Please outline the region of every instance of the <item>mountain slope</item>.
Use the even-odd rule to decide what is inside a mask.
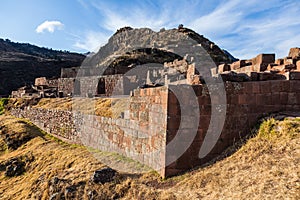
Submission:
[[[15,43],[8,40],[0,39],[0,95],[9,95],[11,91],[16,89],[27,84],[32,84],[35,78],[43,76],[50,78],[55,77],[59,77],[61,68],[65,67],[69,67],[80,66],[85,57],[84,55],[79,54],[75,53],[71,53],[64,51],[57,51],[45,48],[38,47],[30,44]]]

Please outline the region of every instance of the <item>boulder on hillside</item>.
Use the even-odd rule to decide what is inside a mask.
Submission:
[[[99,169],[101,170],[96,170],[93,174],[91,178],[91,182],[92,181],[95,183],[100,183],[102,184],[113,181],[115,177],[115,176],[117,173],[118,172],[113,169],[108,167],[107,168]]]

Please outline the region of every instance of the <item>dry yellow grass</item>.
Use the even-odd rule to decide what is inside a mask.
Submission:
[[[100,169],[105,166],[97,160],[93,156],[85,147],[70,145],[52,137],[44,133],[28,122],[5,115],[0,117],[0,126],[8,131],[13,131],[16,135],[24,132],[24,128],[31,133],[37,133],[35,137],[20,147],[16,150],[6,151],[0,157],[0,164],[14,158],[22,156],[29,155],[35,160],[26,164],[26,173],[20,176],[9,178],[4,175],[4,171],[0,171],[0,199],[49,199],[53,191],[58,192],[66,193],[66,189],[70,186],[76,187],[75,197],[66,199],[89,199],[91,192],[96,199],[110,199],[127,195],[129,189],[131,189],[131,184],[133,180],[143,180],[142,175],[136,174],[128,174],[120,173],[114,181],[103,185],[94,183],[89,180],[95,170]],[[56,188],[51,183],[56,176],[61,181]],[[158,175],[150,173],[152,178],[158,179]],[[138,187],[132,191],[139,192]]]
[[[39,136],[35,137],[15,151],[11,151],[4,154],[0,157],[0,162],[23,155],[32,154],[35,160],[27,166],[26,173],[21,176],[10,178],[5,177],[2,171],[0,181],[1,182],[0,193],[1,199],[40,199],[38,198],[48,199],[47,191],[50,189],[47,186],[48,182],[52,177],[57,176],[61,178],[67,179],[71,177],[74,183],[79,182],[82,180],[86,180],[95,169],[101,168],[102,164],[93,158],[90,153],[83,148],[75,147],[59,142],[55,141],[41,132],[39,132]],[[18,133],[23,132],[24,127],[31,132],[37,132],[37,128],[29,124],[19,123],[24,121],[10,117],[5,116],[1,116],[1,126],[5,126],[9,131],[13,131],[17,134]]]
[[[32,107],[37,108],[51,109],[64,110],[74,110],[79,111],[86,114],[94,114],[100,116],[108,117],[117,118],[121,115],[121,113],[128,109],[129,98],[116,99],[114,98],[57,98],[51,99],[47,98],[43,98],[35,105]]]
[[[0,157],[0,163],[4,160],[21,155],[32,153],[35,159],[28,166],[26,174],[17,177],[7,178],[0,171],[0,199],[48,199],[54,186],[50,184],[54,176],[64,180],[56,190],[64,192],[69,185],[77,185],[75,196],[65,199],[87,199],[91,193],[95,194],[94,199],[207,199],[300,199],[300,170],[299,166],[300,160],[300,122],[296,119],[291,120],[279,121],[273,120],[263,123],[257,135],[249,139],[243,147],[229,157],[208,166],[197,169],[183,175],[165,180],[161,180],[156,173],[132,174],[120,173],[115,181],[103,185],[91,183],[89,179],[93,171],[103,166],[85,148],[71,146],[67,144],[58,142],[48,137],[37,136],[15,151],[7,152]],[[1,126],[19,127],[20,120],[7,116],[0,116]],[[35,128],[29,124],[29,128]]]
[[[177,198],[182,199],[186,198],[191,199],[283,199],[300,199],[300,121],[296,119],[281,121],[270,119],[262,124],[257,136],[250,139],[244,146],[231,156],[210,166],[195,171],[188,175],[176,186],[176,190],[170,189],[176,194]]]

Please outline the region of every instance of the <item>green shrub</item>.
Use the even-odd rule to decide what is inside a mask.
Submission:
[[[276,134],[276,130],[275,130],[277,123],[277,121],[273,118],[269,118],[271,119],[268,119],[262,122],[262,123],[259,128],[258,132],[258,136],[262,138],[269,138],[275,135]]]
[[[300,133],[300,119],[298,118],[287,118],[281,121],[275,120],[273,117],[262,122],[258,130],[258,135],[260,138],[271,139],[282,137],[280,138],[287,137],[292,138],[296,136],[296,135]]]
[[[5,110],[5,105],[9,104],[8,103],[9,98],[8,100],[8,98],[0,98],[0,114],[1,116],[4,112]]]

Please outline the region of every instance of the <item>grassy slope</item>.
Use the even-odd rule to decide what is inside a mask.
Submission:
[[[121,113],[128,109],[129,109],[128,104],[129,98],[118,98],[120,99],[114,98],[45,98],[34,100],[28,100],[20,98],[10,98],[8,103],[10,107],[22,107],[30,105],[35,108],[53,109],[62,110],[76,110],[88,114],[94,114],[98,116],[117,118],[121,115]]]
[[[276,121],[272,119],[265,122],[261,125],[257,136],[252,138],[235,153],[233,155],[206,168],[197,170],[186,176],[184,180],[179,183],[177,187],[177,195],[182,198],[189,196],[192,199],[196,198],[211,199],[300,199],[300,193],[300,121],[295,119],[294,120]]]
[[[26,166],[26,173],[18,177],[8,178],[4,176],[4,172],[0,172],[0,199],[30,199],[39,198],[48,199],[53,191],[66,192],[66,187],[72,185],[77,187],[72,199],[88,199],[89,194],[93,193],[95,199],[110,199],[114,198],[129,199],[242,199],[300,199],[300,170],[299,166],[300,160],[300,123],[297,119],[281,121],[270,120],[262,124],[258,135],[248,140],[245,145],[232,155],[209,166],[200,168],[186,174],[166,180],[160,180],[156,173],[132,174],[120,173],[115,181],[104,185],[91,183],[89,179],[93,171],[103,167],[86,149],[69,145],[50,138],[31,125],[9,116],[0,116],[0,126],[17,134],[27,131],[37,136],[13,152],[8,150],[0,158],[0,163],[12,157],[32,153],[35,159]],[[57,187],[50,182],[55,176],[66,181],[60,181]]]
[[[48,136],[39,131],[36,127],[26,123],[19,123],[23,121],[11,117],[1,116],[1,126],[5,126],[10,131],[15,132],[16,136],[23,133],[24,131],[28,131],[37,136],[15,151],[8,151],[0,157],[0,162],[15,157],[32,153],[35,159],[35,160],[26,167],[26,173],[20,177],[7,178],[1,173],[0,183],[1,181],[0,194],[2,194],[1,199],[16,199],[41,197],[47,198],[47,181],[56,176],[67,178],[71,176],[75,183],[87,178],[90,172],[102,166],[101,164],[93,159],[93,158],[85,149],[73,147],[52,139]]]

